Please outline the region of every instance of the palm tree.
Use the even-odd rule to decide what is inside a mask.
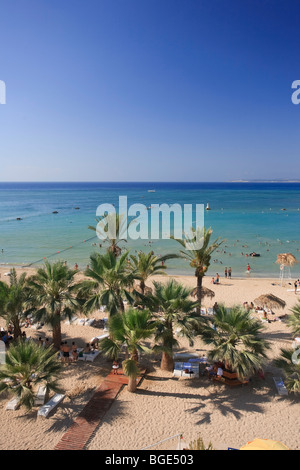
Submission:
[[[134,275],[133,271],[129,269],[128,262],[128,251],[119,257],[116,257],[110,250],[103,255],[96,253],[90,256],[90,267],[84,272],[89,279],[82,282],[79,292],[79,296],[83,294],[88,298],[83,307],[86,312],[97,310],[103,305],[107,306],[110,315],[115,315],[118,311],[125,312],[123,298],[125,297],[131,304],[134,300],[128,289],[133,286],[134,280]]]
[[[129,356],[123,363],[123,368],[124,372],[129,378],[128,391],[135,392],[136,388],[136,378],[139,373],[137,362],[138,360],[138,351],[149,353],[153,352],[142,343],[154,334],[155,324],[151,319],[151,313],[147,310],[139,310],[131,308],[123,314],[117,314],[111,317],[109,321],[109,326],[110,338],[106,338],[100,341],[100,346],[105,355],[117,360],[119,354],[123,345],[126,345]]]
[[[31,290],[30,300],[32,305],[32,311],[37,321],[42,321],[52,327],[53,333],[53,344],[58,350],[61,342],[61,322],[66,319],[71,319],[74,314],[80,309],[81,305],[76,293],[78,285],[75,280],[76,270],[69,269],[61,260],[52,264],[46,261],[44,267],[37,270],[37,273],[29,279],[28,284]]]
[[[153,252],[145,253],[141,251],[137,256],[133,255],[130,256],[134,273],[135,273],[135,278],[141,281],[139,285],[142,295],[146,294],[145,293],[146,284],[145,283],[148,278],[154,275],[165,275],[166,266],[163,264],[166,260],[174,257],[174,255],[168,255],[161,257],[156,256]]]
[[[263,328],[262,324],[256,320],[251,318],[250,314],[239,306],[228,309],[222,304],[216,310],[215,315],[205,322],[200,334],[204,342],[212,347],[208,354],[209,358],[213,361],[219,361],[224,363],[226,368],[237,373],[238,377],[243,379],[260,370],[266,357],[266,352],[270,344],[261,337],[261,332]]]
[[[296,355],[298,354],[293,349],[289,349],[281,348],[281,356],[274,361],[276,366],[284,371],[286,377],[285,382],[287,389],[291,392],[296,393],[300,393],[300,360]]]
[[[18,280],[17,274],[15,269],[10,270],[10,280],[9,285],[3,282],[0,282],[0,307],[1,311],[0,315],[6,320],[7,325],[11,323],[13,325],[14,339],[16,339],[21,336],[21,332],[20,321],[26,316],[26,304],[29,293],[27,285],[26,273],[22,273]]]
[[[210,242],[212,232],[211,228],[207,229],[203,228],[202,230],[198,227],[196,231],[193,227],[192,231],[196,238],[197,242],[196,243],[195,238],[187,237],[184,240],[176,239],[185,249],[184,251],[180,250],[181,257],[185,259],[189,262],[191,267],[195,269],[195,275],[197,279],[197,298],[198,302],[197,313],[200,314],[201,310],[201,301],[202,281],[210,265],[211,256],[214,251],[217,250],[224,240],[220,241],[220,237],[211,243]],[[201,238],[203,241],[201,248],[198,247],[198,243]]]
[[[51,348],[42,348],[32,341],[24,342],[20,340],[7,351],[6,356],[6,363],[0,369],[0,392],[9,391],[13,393],[19,400],[20,405],[24,405],[29,411],[33,406],[37,390],[40,385],[45,386],[47,392],[52,391],[56,392],[60,391],[57,383],[59,376],[62,367],[57,358],[57,353]]]
[[[292,315],[289,316],[288,320],[288,324],[291,328],[294,335],[300,335],[300,302],[297,303],[299,304],[297,304],[291,309]]]
[[[89,226],[88,228],[92,230],[101,235],[107,234],[107,240],[104,240],[104,242],[108,241],[109,243],[108,252],[111,252],[116,258],[121,254],[122,250],[119,245],[120,242],[127,242],[127,240],[119,237],[126,231],[126,234],[130,223],[129,224],[126,217],[122,214],[114,213],[110,213],[110,214],[96,218],[97,226]],[[99,238],[102,239],[102,237]]]
[[[155,282],[153,283],[155,290],[153,294],[144,299],[146,304],[154,315],[157,325],[155,336],[155,343],[160,345],[153,348],[157,351],[162,351],[161,370],[173,371],[174,367],[173,352],[173,348],[179,343],[175,338],[174,330],[177,329],[177,335],[187,337],[192,345],[194,336],[201,325],[202,319],[199,315],[195,313],[195,309],[199,303],[190,299],[191,290],[171,279],[165,284]]]

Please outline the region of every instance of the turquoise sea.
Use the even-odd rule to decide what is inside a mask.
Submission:
[[[224,268],[230,266],[234,277],[246,277],[246,268],[248,261],[251,267],[251,277],[279,277],[279,266],[276,262],[277,254],[288,252],[294,254],[300,261],[300,183],[0,183],[0,266],[37,266],[42,264],[44,259],[54,260],[59,259],[66,260],[72,267],[76,262],[82,269],[88,264],[90,253],[100,248],[94,245],[100,242],[87,226],[95,225],[96,211],[99,204],[108,203],[118,205],[119,196],[127,196],[129,205],[136,203],[145,204],[148,208],[152,204],[194,204],[209,204],[211,211],[205,211],[205,226],[213,228],[213,239],[219,237],[226,240],[219,251],[214,254],[209,272],[210,276],[218,273],[223,276]],[[135,242],[130,241],[125,245],[133,253],[141,249],[146,251],[151,250],[158,254],[179,251],[179,244],[171,240],[157,240],[150,243],[146,240],[139,240]],[[168,263],[169,273],[193,274],[193,270],[184,261],[174,260]],[[300,278],[300,263],[292,269],[292,277]],[[252,252],[259,253],[260,257],[253,258],[244,256]]]

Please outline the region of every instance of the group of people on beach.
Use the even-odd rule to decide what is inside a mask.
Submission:
[[[232,274],[232,270],[231,267],[228,268],[228,270],[226,266],[224,273],[224,277],[230,279],[231,279]],[[219,273],[216,273],[216,277],[213,277],[211,281],[212,284],[216,284],[216,285],[220,284],[220,277]]]

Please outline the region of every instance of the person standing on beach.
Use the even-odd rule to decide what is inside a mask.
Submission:
[[[231,267],[229,267],[228,272],[228,278],[231,279],[231,276],[232,272]]]
[[[225,267],[225,271],[224,272],[225,278],[227,278],[227,267]]]
[[[251,268],[250,267],[249,262],[247,265],[247,273],[249,276]]]
[[[295,294],[297,294],[297,291],[298,283],[299,282],[295,281],[294,286],[295,290]]]

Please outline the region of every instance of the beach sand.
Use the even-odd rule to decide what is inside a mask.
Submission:
[[[299,449],[299,423],[300,399],[292,395],[281,397],[277,394],[272,377],[281,373],[272,365],[272,360],[279,355],[281,347],[290,347],[293,337],[284,320],[265,324],[264,336],[272,343],[268,356],[265,381],[255,377],[248,386],[230,389],[225,386],[211,383],[207,378],[191,379],[175,378],[169,373],[159,371],[160,357],[141,357],[141,363],[147,367],[147,373],[140,385],[136,394],[131,394],[124,388],[98,427],[87,448],[103,450],[140,449],[182,432],[184,446],[201,435],[207,445],[210,440],[215,449],[238,448],[256,437],[280,440],[292,449]],[[0,418],[2,425],[0,449],[53,449],[92,395],[94,391],[110,370],[112,363],[100,354],[93,363],[78,362],[65,367],[61,381],[66,397],[53,414],[46,419],[37,416],[37,407],[28,413],[23,409],[15,411],[5,411],[9,396],[0,396]],[[288,313],[299,297],[288,289],[294,289],[292,285],[281,286],[277,279],[222,279],[219,286],[210,284],[210,278],[204,278],[204,285],[216,292],[214,299],[202,302],[208,308],[216,302],[223,302],[228,306],[252,301],[260,295],[272,293],[286,301],[286,309],[276,312],[276,316]],[[94,327],[62,324],[63,339],[76,342],[81,347],[93,337],[103,333],[96,321]],[[180,339],[180,352],[189,351],[203,356],[208,348],[197,338],[191,349],[185,340]],[[26,329],[26,335],[35,338],[51,337],[51,331],[45,326],[40,330]],[[189,287],[195,287],[196,281],[193,276],[172,276]],[[177,437],[153,449],[176,449]],[[8,269],[0,269],[1,281],[9,278],[3,275]],[[91,316],[97,320],[103,317],[103,313],[97,312]],[[166,282],[167,276],[161,276],[154,279]],[[0,327],[5,325],[0,318]],[[146,284],[151,286],[151,280]]]

